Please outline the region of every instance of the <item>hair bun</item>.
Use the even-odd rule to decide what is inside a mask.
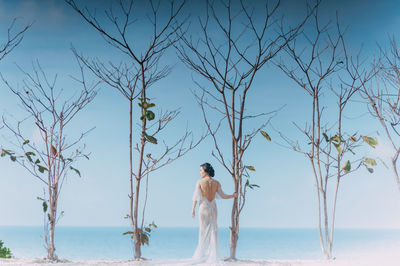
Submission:
[[[203,163],[201,166],[203,169],[209,176],[214,177],[215,173],[215,172],[212,166],[210,165],[212,164],[207,163]]]

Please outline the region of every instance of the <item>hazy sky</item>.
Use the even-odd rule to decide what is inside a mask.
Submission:
[[[82,174],[82,179],[72,173],[63,189],[58,208],[65,211],[65,216],[60,220],[59,225],[93,226],[115,226],[129,224],[123,218],[128,212],[129,203],[128,124],[128,102],[116,91],[103,84],[97,98],[76,117],[68,134],[75,135],[92,127],[97,127],[84,139],[91,159],[77,164]],[[58,85],[67,90],[76,89],[68,76],[78,74],[76,61],[70,49],[72,45],[84,55],[97,57],[101,60],[127,60],[111,47],[63,1],[47,0],[40,1],[22,0],[17,1],[0,1],[0,39],[3,43],[7,27],[13,18],[18,18],[17,27],[35,21],[34,25],[28,30],[22,43],[0,63],[0,72],[13,85],[21,84],[23,77],[16,65],[30,72],[32,61],[38,59],[49,76],[59,73]],[[308,160],[303,156],[281,146],[282,142],[277,132],[269,126],[267,130],[274,141],[270,143],[258,135],[247,152],[245,164],[255,165],[256,171],[250,179],[262,187],[250,192],[241,219],[241,227],[317,227],[317,209],[313,179]],[[199,165],[209,161],[216,170],[216,179],[220,181],[225,192],[232,193],[233,187],[231,178],[221,165],[210,155],[215,146],[209,138],[183,158],[151,175],[149,181],[149,199],[145,220],[163,226],[197,226],[197,219],[191,219],[191,198],[196,181],[199,177]],[[393,174],[380,164],[372,175],[364,169],[345,177],[341,184],[337,208],[336,227],[364,228],[369,227],[400,228],[400,194],[396,189]],[[378,1],[323,1],[321,8],[321,18],[333,20],[337,9],[343,26],[349,26],[346,36],[350,49],[357,50],[363,45],[364,56],[370,58],[374,55],[377,43],[383,46],[387,45],[387,35],[397,34],[396,29],[400,27],[399,1],[392,0]],[[301,138],[291,122],[303,125],[307,121],[311,108],[311,99],[281,72],[271,65],[266,65],[257,76],[248,98],[249,111],[266,112],[285,106],[272,121],[272,127],[295,138]],[[153,87],[150,93],[159,108],[167,109],[181,108],[181,114],[160,138],[172,144],[188,125],[196,139],[205,129],[200,111],[190,91],[196,88],[191,76],[206,86],[205,81],[193,74],[178,60],[173,49],[166,53],[165,62],[173,66],[172,73]],[[0,225],[41,225],[43,221],[41,203],[35,198],[43,194],[43,185],[26,171],[3,157],[0,161]],[[346,112],[345,126],[352,132],[375,136],[380,129],[378,123],[369,117],[363,104],[354,102]],[[9,121],[23,118],[24,114],[16,98],[2,83],[0,89],[0,114],[4,114]],[[304,11],[303,1],[282,1],[282,8],[288,21],[300,17],[299,11]],[[218,222],[220,226],[229,226],[232,200],[218,200],[219,213]],[[385,140],[379,137],[380,146],[374,152],[385,159],[390,152]],[[108,6],[110,1],[76,1],[83,5],[97,6],[98,12]],[[189,1],[185,13],[196,17],[200,1]],[[4,128],[0,133],[0,146],[6,146],[10,136]],[[134,33],[139,35],[146,33],[146,23],[141,29]],[[188,32],[195,35],[196,19]],[[96,80],[88,71],[87,80]],[[32,130],[27,135],[34,138],[36,132]],[[133,39],[140,45],[141,37]],[[230,142],[223,142],[226,148]],[[372,153],[369,148],[363,152]],[[248,127],[256,127],[255,122]]]

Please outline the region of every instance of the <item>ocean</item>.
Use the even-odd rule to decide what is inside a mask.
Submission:
[[[322,259],[317,229],[284,229],[262,228],[241,228],[239,238],[237,253],[237,258],[256,259]],[[119,227],[60,227],[56,228],[56,253],[59,257],[72,260],[101,259],[108,259],[129,260],[134,256],[130,237],[121,235],[129,228]],[[388,248],[400,248],[400,230],[362,229],[336,229],[333,251],[334,256],[338,258],[346,258],[358,253],[365,253],[371,250],[384,250]],[[159,228],[152,232],[149,246],[144,246],[142,250],[143,257],[156,259],[167,258],[188,258],[192,256],[197,244],[198,228]],[[43,227],[26,227],[0,226],[0,238],[17,258],[36,258],[45,257],[46,253],[42,237],[43,233]],[[220,249],[222,256],[229,256],[229,228],[219,228],[219,235]]]

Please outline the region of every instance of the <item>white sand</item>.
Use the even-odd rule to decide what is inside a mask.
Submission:
[[[382,258],[382,257],[373,259],[371,258],[358,259],[338,260],[329,261],[321,260],[255,260],[257,259],[246,260],[242,259],[235,262],[224,262],[217,265],[238,265],[242,266],[249,265],[287,266],[298,266],[302,265],[307,266],[359,266],[400,266],[400,260],[391,260],[394,258]],[[100,265],[98,266],[107,265],[188,265],[180,260],[166,260],[158,259],[138,262],[136,261],[102,260],[80,260],[57,263],[52,263],[44,261],[40,259],[20,259],[14,258],[12,259],[0,259],[0,265],[48,265],[70,266],[85,265]],[[199,265],[210,265],[208,264],[196,264]]]
[[[395,247],[387,248],[376,248],[373,250],[363,250],[360,252],[348,254],[346,257],[339,258],[335,260],[328,261],[324,260],[287,260],[245,259],[241,259],[235,262],[222,262],[217,265],[238,265],[242,266],[249,265],[286,266],[368,266],[400,266],[400,246]],[[97,265],[101,266],[110,265],[167,265],[184,266],[189,264],[187,259],[155,259],[143,261],[121,260],[79,260],[67,261],[59,263],[51,263],[42,259],[35,259],[14,258],[10,259],[0,259],[0,265],[47,265],[69,266],[86,265]],[[210,265],[208,264],[196,264],[199,265]]]

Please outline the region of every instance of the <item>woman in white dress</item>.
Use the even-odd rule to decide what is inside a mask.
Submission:
[[[199,263],[214,263],[220,258],[219,253],[217,219],[217,209],[215,199],[217,195],[224,199],[228,199],[237,197],[237,193],[230,195],[223,194],[220,183],[212,178],[214,175],[214,170],[209,163],[205,163],[200,166],[200,176],[203,178],[197,182],[193,197],[192,217],[195,217],[195,208],[198,201],[199,203],[199,238],[198,245],[192,259]]]

